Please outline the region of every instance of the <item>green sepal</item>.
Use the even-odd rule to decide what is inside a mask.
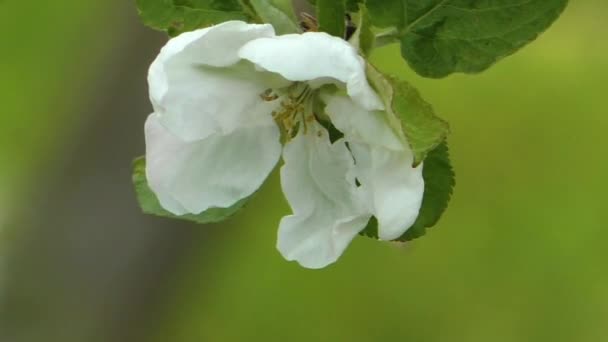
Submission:
[[[383,101],[388,115],[387,120],[399,136],[403,134],[414,154],[414,167],[423,161],[429,151],[434,150],[440,143],[444,141],[449,133],[449,124],[437,116],[431,105],[424,100],[416,89],[408,83],[395,77],[383,74],[372,65],[368,63],[367,70],[367,75],[370,82]]]
[[[251,7],[263,22],[272,24],[275,29],[276,33],[280,35],[299,32],[300,30],[298,25],[293,21],[293,8],[290,13],[285,11],[270,0],[246,0],[245,2],[249,3]]]
[[[222,221],[232,216],[244,207],[244,206],[253,195],[247,198],[241,200],[229,208],[212,208],[200,214],[196,215],[189,214],[181,216],[174,215],[162,208],[156,196],[150,188],[147,181],[145,172],[146,162],[144,157],[139,157],[133,161],[133,169],[132,180],[138,201],[141,208],[144,213],[163,217],[190,221],[202,224],[213,223]]]
[[[375,43],[375,35],[372,29],[371,23],[367,9],[364,4],[360,4],[360,8],[358,18],[357,28],[355,32],[349,41],[353,46],[357,47],[360,53],[364,56],[369,56],[374,47]]]
[[[423,201],[417,218],[414,224],[399,238],[394,241],[406,242],[424,236],[428,228],[430,228],[436,225],[445,211],[452,196],[455,183],[455,175],[450,161],[447,143],[443,142],[437,148],[430,152],[424,162],[423,169],[423,177],[425,184]],[[378,238],[378,223],[374,216],[369,222],[367,227],[359,234],[374,238]]]
[[[294,6],[294,1],[290,0],[270,0],[273,5],[287,15],[292,21],[297,22],[298,22],[298,17],[296,14]]]

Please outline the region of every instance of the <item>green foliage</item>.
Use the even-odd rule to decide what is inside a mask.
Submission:
[[[415,166],[424,160],[428,152],[435,149],[440,143],[444,141],[449,131],[449,125],[444,121],[435,115],[433,108],[422,98],[417,90],[408,83],[391,76],[381,74],[373,65],[368,64],[367,72],[369,80],[384,101],[389,122],[397,132],[403,132],[415,156]]]
[[[447,143],[444,142],[428,154],[423,167],[423,176],[425,183],[424,197],[418,217],[413,226],[408,229],[405,234],[396,240],[404,242],[418,238],[426,234],[426,229],[435,226],[447,208],[449,202],[452,195],[455,184],[455,176],[450,161]],[[378,224],[376,219],[372,218],[365,230],[360,234],[370,237],[377,238],[378,234],[377,230]]]
[[[366,5],[368,9],[374,25],[378,27],[395,27],[399,28],[405,26],[405,19],[407,16],[405,11],[407,6],[405,0],[367,0]]]
[[[240,201],[231,207],[227,208],[212,208],[198,215],[189,215],[177,216],[163,209],[160,204],[157,198],[148,185],[145,172],[146,162],[144,157],[140,157],[133,161],[133,172],[132,179],[139,204],[144,213],[168,218],[179,219],[195,222],[201,224],[211,223],[223,221],[233,215],[243,207],[248,201],[250,197]]]
[[[431,151],[425,160],[423,168],[423,176],[425,183],[424,198],[418,218],[412,227],[399,240],[403,241],[408,240],[422,236],[426,233],[426,229],[436,225],[445,211],[451,198],[455,184],[455,174],[450,162],[448,144],[445,142],[438,146],[435,150]]]
[[[346,10],[349,12],[357,12],[359,9],[360,4],[364,4],[364,0],[346,0]]]
[[[496,0],[492,1],[482,0],[367,0],[373,24],[379,27],[395,26],[394,38],[401,43],[402,55],[416,72],[423,76],[436,78],[443,77],[455,72],[476,73],[483,71],[502,58],[512,54],[533,40],[556,20],[567,4],[567,0]]]
[[[279,9],[284,13],[292,20],[295,22],[299,21],[298,20],[294,9],[294,4],[292,0],[270,0],[270,1],[275,7]]]
[[[287,13],[269,0],[248,0],[248,2],[263,22],[272,24],[278,34],[282,34],[295,33],[299,31],[299,27],[292,19],[294,13]]]
[[[239,3],[234,0],[225,1],[215,0],[137,0],[137,5],[140,16],[144,24],[155,29],[166,31],[169,35],[174,36],[181,33],[231,20],[247,20],[248,16],[243,12]]]
[[[317,19],[319,26],[319,31],[326,32],[334,36],[341,37],[345,37],[346,23],[345,24],[346,5],[345,0],[316,0],[317,14]]]
[[[213,9],[221,11],[241,11],[241,6],[238,0],[174,0],[173,2],[178,5],[181,5],[193,8],[206,8]]]
[[[361,4],[365,2],[365,0],[346,0],[346,10],[349,12],[357,12],[359,9],[359,4]],[[317,0],[308,0],[308,2],[316,6]]]
[[[349,40],[352,45],[358,47],[360,53],[364,56],[369,56],[374,47],[375,41],[375,35],[372,28],[367,8],[361,4],[359,16],[359,20],[357,24],[357,29],[353,36]]]
[[[137,0],[137,6],[142,20],[146,25],[156,29],[166,31],[169,35],[174,36],[181,33],[231,20],[256,21],[270,23],[274,26],[278,34],[282,34],[298,32],[299,28],[295,21],[295,16],[290,2],[286,0]]]

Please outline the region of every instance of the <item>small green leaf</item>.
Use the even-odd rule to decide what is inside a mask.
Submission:
[[[533,40],[556,20],[567,5],[567,0],[421,0],[417,1],[407,0],[367,0],[373,24],[379,27],[397,26],[397,36],[401,42],[402,55],[416,72],[425,77],[441,78],[455,72],[470,73],[477,73],[485,70],[501,59],[514,53]]]
[[[236,9],[237,4],[233,1],[229,1],[225,3],[217,0],[213,1],[195,0],[137,0],[137,5],[140,16],[144,24],[155,29],[165,31],[172,36],[185,32],[231,20],[248,20],[247,16],[240,10]]]
[[[408,83],[395,77],[384,75],[378,71],[375,67],[368,63],[367,73],[370,82],[384,101],[389,122],[398,134],[403,133],[415,156],[414,165],[418,164],[425,159],[428,152],[435,149],[447,136],[449,132],[449,125],[436,115],[431,105],[424,100],[416,89]]]
[[[404,242],[413,240],[425,235],[427,229],[436,225],[445,211],[451,198],[455,184],[455,176],[450,161],[447,143],[444,142],[428,154],[423,167],[423,176],[425,183],[424,195],[422,205],[418,217],[413,226],[408,229],[405,234],[396,240]],[[372,218],[365,230],[359,234],[374,238],[378,237],[377,229],[378,225],[376,218]]]
[[[346,25],[345,21],[346,9],[346,5],[345,0],[316,0],[317,12],[317,19],[319,26],[319,31],[326,32],[334,36],[344,38],[345,36]]]
[[[270,0],[248,0],[254,10],[263,22],[272,24],[276,31],[279,35],[299,32],[299,26],[293,21],[291,16],[278,7]]]
[[[178,216],[171,213],[162,208],[157,198],[148,185],[145,172],[146,162],[144,156],[134,160],[133,165],[133,172],[132,179],[139,204],[144,213],[164,217],[191,221],[202,224],[218,222],[222,221],[233,215],[243,207],[251,197],[243,199],[231,207],[227,208],[212,208],[198,215],[189,215]]]
[[[360,6],[359,21],[357,25],[357,29],[353,35],[349,40],[352,45],[358,47],[360,52],[364,56],[369,56],[369,55],[374,47],[375,41],[375,35],[372,29],[367,9],[362,3]]]

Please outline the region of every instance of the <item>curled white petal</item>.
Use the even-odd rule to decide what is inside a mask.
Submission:
[[[201,213],[211,208],[225,208],[250,195],[258,189],[277,163],[281,153],[280,132],[272,120],[266,125],[241,128],[227,135],[213,135],[197,141],[185,141],[175,136],[160,123],[158,115],[152,113],[146,122],[145,128],[146,142],[146,174],[150,188],[155,192],[163,208],[177,215]]]
[[[386,113],[378,111],[368,111],[358,105],[347,97],[336,95],[331,96],[327,95],[322,97],[326,103],[326,112],[336,127],[343,132],[355,159],[355,174],[361,185],[361,190],[365,192],[371,211],[378,221],[378,230],[379,238],[383,240],[394,240],[404,234],[413,224],[418,216],[424,193],[424,180],[422,174],[422,165],[413,168],[413,154],[409,146],[397,137],[386,119]]]
[[[377,110],[383,108],[382,102],[367,81],[365,69],[365,61],[350,44],[342,39],[320,32],[309,32],[302,34],[292,34],[252,40],[243,46],[238,55],[254,63],[261,68],[281,75],[291,81],[307,81],[318,85],[330,83],[341,83],[346,85],[347,92],[351,98],[363,107],[369,110]]]
[[[307,134],[301,133],[285,146],[283,156],[285,163],[281,170],[281,182],[284,193],[293,211],[293,215],[284,217],[281,221],[278,234],[277,248],[287,260],[294,260],[303,266],[309,268],[322,268],[336,261],[351,241],[366,225],[371,216],[364,206],[358,189],[352,176],[353,159],[343,140],[331,144],[326,130],[317,124],[310,126]]]
[[[349,143],[350,147],[356,160],[356,175],[361,184],[361,188],[367,195],[372,211],[378,222],[378,230],[379,238],[383,240],[393,240],[398,238],[406,232],[414,223],[418,216],[422,202],[424,191],[424,181],[422,175],[422,165],[412,168],[413,156],[410,151],[395,151],[376,146],[358,143]]]
[[[386,113],[382,111],[368,111],[358,105],[349,98],[345,96],[324,94],[323,99],[326,105],[326,114],[330,117],[331,121],[338,130],[345,134],[349,142],[360,142],[384,147],[391,150],[399,151],[407,148],[387,123]]]
[[[174,134],[185,140],[195,140],[204,138],[215,133],[227,134],[241,126],[254,124],[260,115],[268,115],[276,105],[262,100],[259,95],[269,86],[264,81],[264,76],[254,70],[253,65],[247,65],[238,55],[239,48],[253,39],[274,36],[274,31],[271,25],[255,25],[237,21],[231,21],[215,26],[182,34],[167,43],[149,69],[148,78],[150,97],[155,111],[165,126]]]

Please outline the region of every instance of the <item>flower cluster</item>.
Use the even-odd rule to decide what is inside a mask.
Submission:
[[[277,36],[272,26],[230,21],[215,26],[186,33],[170,40],[150,67],[149,78],[150,97],[154,110],[145,123],[146,147],[146,176],[150,186],[164,209],[176,215],[198,214],[213,208],[227,208],[254,193],[262,184],[282,156],[281,186],[293,213],[280,221],[277,248],[286,259],[293,260],[308,268],[320,268],[336,261],[354,237],[364,229],[372,216],[378,220],[378,237],[383,240],[392,240],[401,236],[415,221],[420,210],[424,189],[422,166],[413,167],[413,154],[402,132],[393,129],[379,97],[367,81],[365,61],[347,41],[318,31]],[[330,134],[328,127],[339,130],[339,134]]]

